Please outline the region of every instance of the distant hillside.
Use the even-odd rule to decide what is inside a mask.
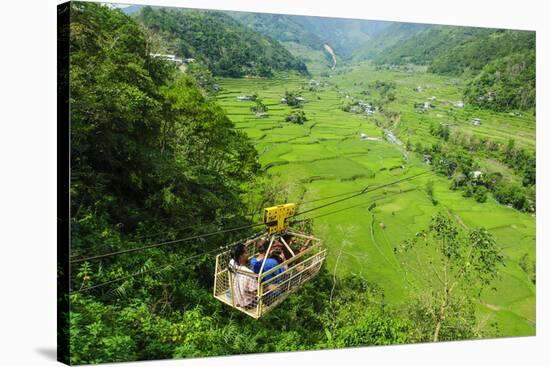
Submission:
[[[327,43],[333,48],[338,57],[349,58],[357,47],[363,44],[392,24],[392,22],[320,17],[253,13],[226,12],[243,24],[261,33],[283,42],[292,42],[318,50],[322,50],[323,44]]]
[[[465,93],[465,98],[471,103],[483,107],[499,110],[531,108],[535,106],[535,32],[448,26],[433,26],[407,39],[401,40],[374,57],[374,62],[382,64],[401,64],[410,63],[428,66],[428,72],[446,75],[459,76],[470,80]]]
[[[397,23],[392,23],[378,32],[371,38],[353,51],[352,59],[355,61],[359,61],[367,59],[372,59],[381,54],[392,46],[401,41],[404,41],[414,36],[420,32],[428,29],[433,26],[425,24],[405,23],[395,22]]]
[[[307,46],[313,49],[321,49],[324,42],[319,35],[312,32],[300,23],[297,16],[273,14],[250,13],[240,12],[227,12],[227,14],[247,26],[262,34],[270,37],[282,42],[292,42]]]
[[[307,67],[282,46],[278,41],[251,30],[224,13],[213,11],[200,11],[185,9],[175,9],[163,8],[156,10],[150,7],[144,7],[137,15],[137,19],[155,37],[162,40],[171,51],[186,58],[193,58],[210,69],[214,75],[221,76],[241,77],[245,75],[262,76],[268,76],[277,71],[293,71],[303,74],[308,74]]]
[[[481,71],[468,85],[464,93],[468,102],[472,104],[496,110],[505,110],[513,108],[524,109],[534,108],[536,104],[536,64],[535,49],[506,56],[495,60],[486,65]]]
[[[419,32],[410,37],[399,40],[391,46],[386,48],[384,52],[374,57],[374,62],[381,63],[401,64],[410,63],[422,65],[428,65],[441,56],[448,52],[453,48],[466,42],[489,30],[476,28],[439,26],[432,26]]]
[[[144,6],[142,5],[136,5],[138,4],[131,5],[125,6],[127,5],[121,5],[119,4],[118,6],[122,12],[128,15],[131,15],[139,11]]]
[[[428,71],[443,74],[459,75],[465,72],[471,71],[475,74],[482,69],[489,63],[495,60],[517,53],[529,52],[535,50],[535,32],[486,29],[475,32],[478,34],[451,48],[436,57],[430,64]]]
[[[389,63],[396,64],[411,63],[429,66],[429,72],[453,75],[459,75],[465,72],[478,72],[488,63],[492,60],[525,50],[534,49],[535,43],[534,32],[502,30],[467,27],[443,26],[433,26],[408,38],[400,40],[373,59],[378,63]]]
[[[305,63],[310,73],[315,77],[327,74],[333,64],[333,61],[331,56],[323,47],[316,49],[294,42],[281,42],[285,48],[291,52],[296,58]]]

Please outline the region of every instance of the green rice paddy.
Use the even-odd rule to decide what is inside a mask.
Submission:
[[[455,79],[423,73],[410,73],[395,71],[378,71],[366,64],[342,69],[328,78],[318,79],[322,85],[316,90],[309,90],[307,79],[289,76],[267,79],[220,79],[223,90],[216,98],[235,125],[252,139],[260,156],[260,162],[270,173],[279,174],[292,188],[290,199],[298,203],[379,185],[404,178],[430,169],[416,153],[404,153],[404,147],[384,139],[384,131],[374,123],[385,118],[378,113],[368,116],[345,112],[340,108],[343,102],[352,98],[368,100],[362,93],[375,81],[394,81],[397,85],[396,98],[386,109],[401,112],[401,117],[391,127],[394,134],[403,142],[407,140],[424,144],[435,141],[429,130],[430,123],[450,122],[453,130],[459,130],[505,143],[510,137],[526,149],[535,150],[535,117],[527,114],[514,115],[474,109],[467,105],[461,109],[454,104],[461,99],[461,86]],[[408,283],[415,282],[414,275],[405,271],[394,254],[393,248],[427,226],[431,217],[440,210],[449,213],[463,227],[486,227],[496,238],[505,255],[506,266],[502,270],[502,276],[495,284],[496,289],[484,292],[477,308],[479,318],[485,319],[487,325],[495,321],[502,336],[535,335],[535,286],[518,263],[523,256],[535,259],[535,216],[499,204],[491,197],[484,203],[478,203],[472,198],[466,198],[458,191],[451,191],[447,178],[426,174],[415,179],[363,195],[313,212],[315,233],[324,240],[329,250],[326,267],[340,274],[357,274],[382,286],[388,302],[397,305],[408,301]],[[306,101],[303,108],[308,120],[302,125],[283,122],[293,108],[279,103],[286,91],[300,90]],[[267,118],[258,118],[249,110],[254,102],[239,102],[236,96],[257,93],[269,108]],[[434,108],[423,114],[417,113],[413,103],[427,101],[432,95]],[[434,193],[439,203],[435,207],[425,192],[425,183],[434,181]],[[300,212],[335,199],[300,205]],[[478,117],[483,123],[476,127],[469,121]],[[484,165],[501,166],[497,161],[483,161]],[[366,134],[370,139],[361,139],[360,134]],[[512,174],[502,167],[503,174]],[[375,201],[376,206],[368,210]],[[421,91],[414,91],[420,85]]]

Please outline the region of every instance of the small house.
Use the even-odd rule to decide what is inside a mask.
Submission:
[[[393,133],[389,131],[386,131],[384,135],[384,136],[388,142],[389,141],[390,143],[400,145],[399,142]]]
[[[241,95],[243,96],[238,96],[235,98],[239,101],[250,101],[252,100],[252,96],[246,95]]]
[[[285,98],[281,98],[280,101],[281,104],[287,104],[287,99]]]
[[[368,138],[367,134],[363,133],[361,133],[360,136],[361,139],[364,140]]]
[[[478,180],[482,178],[483,177],[483,173],[481,171],[477,170],[472,172],[472,177],[474,180]]]
[[[454,106],[459,108],[463,108],[464,107],[464,103],[463,101],[459,101],[455,103]]]
[[[481,122],[479,118],[475,118],[471,120],[472,125],[476,126],[480,126],[481,124]]]
[[[160,58],[165,60],[177,63],[181,63],[184,61],[180,58],[176,57],[176,55],[168,54],[160,54],[150,53],[149,55],[152,57],[156,58]]]
[[[258,118],[265,118],[269,117],[269,114],[264,112],[259,112],[254,115]]]

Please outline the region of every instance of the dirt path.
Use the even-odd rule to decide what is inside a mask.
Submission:
[[[455,219],[459,225],[466,229],[468,228],[459,216],[451,210],[452,209],[447,208],[448,213],[455,218]]]

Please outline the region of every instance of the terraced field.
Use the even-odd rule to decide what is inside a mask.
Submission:
[[[385,139],[384,131],[374,123],[384,117],[377,113],[367,116],[345,112],[340,107],[345,100],[360,97],[359,93],[375,80],[392,80],[397,84],[396,99],[388,108],[401,111],[401,118],[391,126],[400,141],[428,143],[434,139],[429,132],[430,122],[452,121],[454,128],[505,142],[511,137],[528,149],[535,149],[535,117],[491,113],[470,108],[455,108],[453,103],[461,99],[460,87],[451,79],[422,73],[412,74],[401,72],[377,71],[366,65],[343,70],[322,81],[318,90],[308,90],[308,80],[295,77],[264,79],[220,79],[223,91],[216,97],[238,129],[244,130],[254,142],[260,155],[260,162],[271,173],[280,175],[291,188],[290,201],[304,202],[387,183],[420,173],[430,169],[417,154],[405,152],[403,146]],[[484,226],[494,234],[506,257],[506,266],[495,290],[486,291],[478,305],[478,317],[487,318],[487,325],[496,320],[502,335],[535,335],[535,287],[518,263],[523,256],[535,259],[535,217],[498,204],[493,198],[482,204],[449,189],[449,181],[445,178],[429,174],[312,212],[316,234],[324,239],[330,251],[327,262],[328,269],[340,274],[355,273],[382,286],[389,302],[399,304],[408,301],[409,287],[417,282],[415,275],[405,271],[394,254],[394,247],[427,226],[431,216],[440,211],[447,211],[464,227]],[[293,108],[279,103],[285,92],[301,89],[301,96],[305,98],[304,111],[309,120],[302,125],[283,122]],[[249,110],[254,102],[239,102],[236,96],[257,93],[269,107],[268,118],[258,118]],[[435,95],[434,108],[424,114],[415,113],[414,102],[422,102]],[[427,181],[434,181],[434,193],[439,203],[435,207],[425,192]],[[300,205],[300,211],[318,206],[335,199],[328,199]],[[482,119],[482,126],[473,126],[469,120],[474,117]],[[360,134],[366,134],[369,139],[361,139]],[[423,92],[413,90],[420,85]]]

